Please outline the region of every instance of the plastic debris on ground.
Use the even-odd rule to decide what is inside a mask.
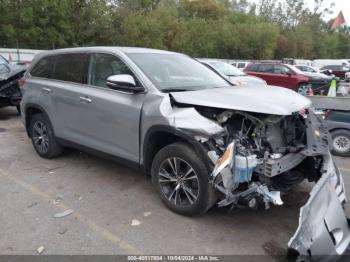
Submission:
[[[39,246],[37,250],[38,254],[42,254],[45,249],[45,247],[44,246],[40,246],[40,248]]]
[[[143,213],[143,216],[146,217],[150,216],[152,213],[147,211]]]
[[[64,234],[69,230],[66,228],[62,228],[59,230],[59,234],[63,235]]]
[[[133,219],[131,223],[131,226],[138,226],[142,224],[141,221],[137,220],[138,219]]]
[[[54,214],[54,218],[60,218],[65,217],[72,214],[74,211],[73,209],[68,209],[64,211],[59,213]]]

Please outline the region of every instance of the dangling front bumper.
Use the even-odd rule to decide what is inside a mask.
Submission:
[[[341,174],[335,165],[330,154],[324,156],[323,174],[310,193],[310,197],[307,202],[300,210],[299,225],[294,235],[290,240],[288,244],[289,249],[295,251],[290,253],[298,254],[307,260],[333,261],[338,259],[346,250],[350,242],[350,228],[348,220],[344,210],[344,206],[346,201],[343,179]]]

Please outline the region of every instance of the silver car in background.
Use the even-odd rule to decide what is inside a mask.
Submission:
[[[283,205],[280,195],[305,180],[316,183],[310,194],[309,200],[301,209],[299,227],[289,243],[290,254],[307,259],[319,256],[333,259],[345,252],[350,240],[349,228],[344,209],[346,200],[342,175],[335,165],[329,151],[330,136],[322,120],[311,109],[309,100],[288,89],[261,85],[234,86],[199,62],[183,54],[159,50],[121,47],[91,47],[56,50],[41,53],[34,60],[23,80],[22,119],[35,150],[41,157],[50,158],[57,157],[63,153],[65,147],[73,147],[116,159],[142,168],[146,174],[151,176],[156,189],[165,205],[178,214],[191,216],[203,214],[216,203],[220,206],[245,207],[256,209],[260,207],[267,209],[272,205]]]
[[[213,71],[223,76],[228,79],[231,83],[237,86],[240,85],[267,85],[266,81],[260,78],[253,76],[248,75],[239,69],[232,65],[221,61],[217,61],[212,59],[199,59],[197,60],[206,66]]]

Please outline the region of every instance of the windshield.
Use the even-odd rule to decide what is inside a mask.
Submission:
[[[303,74],[303,71],[302,71],[298,68],[297,67],[292,65],[288,65],[290,68],[291,69],[297,74]]]
[[[178,54],[143,53],[129,53],[128,55],[135,63],[147,76],[159,90],[164,92],[179,91],[189,91],[219,87],[230,86],[225,80],[197,61],[184,55]]]
[[[303,71],[308,72],[316,73],[317,71],[313,68],[309,66],[296,66],[297,68]]]
[[[242,72],[242,71],[232,65],[222,62],[215,61],[211,61],[207,63],[210,64],[214,69],[227,76],[242,76],[246,74]]]

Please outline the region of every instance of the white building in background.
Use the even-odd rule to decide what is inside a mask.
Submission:
[[[5,48],[0,48],[0,55],[4,57],[6,59],[12,64],[22,63],[25,64],[30,63],[33,59],[36,54],[41,52],[45,50],[25,49]]]

